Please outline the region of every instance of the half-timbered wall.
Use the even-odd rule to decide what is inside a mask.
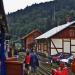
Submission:
[[[75,54],[75,39],[71,39],[71,52],[73,53],[74,52]]]
[[[50,44],[50,52],[51,52],[51,55],[57,54],[58,52],[66,52],[66,53],[72,53],[72,54],[75,54],[75,26],[74,25],[70,26],[71,27],[65,28],[64,30],[61,31],[49,38],[50,39],[50,43],[52,43]],[[43,43],[43,45],[40,45],[40,47],[43,46],[43,48],[40,50],[41,53],[43,51],[43,53],[48,53],[48,49],[49,47],[48,47],[48,40],[47,39],[43,40],[43,42],[41,41],[42,39],[39,40],[40,41],[40,43]],[[44,42],[46,42],[46,45],[44,44]],[[39,49],[37,48],[37,49]],[[39,43],[38,43],[39,44]],[[47,46],[46,45],[47,45]],[[46,49],[47,48],[47,49]],[[43,49],[43,50],[42,50]]]
[[[58,39],[53,41],[55,46],[57,47],[54,49],[59,48],[59,46],[62,47],[62,51],[67,53],[75,53],[75,26],[73,25],[56,34],[54,36],[52,36],[52,39]],[[60,38],[62,40],[62,43],[60,42]],[[53,51],[50,52],[53,53]],[[61,44],[63,44],[61,45]],[[51,45],[52,46],[52,45]],[[52,48],[52,47],[51,48]]]
[[[57,50],[59,52],[63,52],[70,53],[70,52],[74,54],[75,52],[75,39],[71,39],[70,38],[66,39],[51,39],[51,55],[56,54],[57,54]]]
[[[62,48],[63,50],[62,45],[62,39],[51,39],[51,55],[57,54],[57,50],[58,52],[62,52]]]
[[[67,53],[70,53],[71,51],[71,39],[63,39],[63,51]]]

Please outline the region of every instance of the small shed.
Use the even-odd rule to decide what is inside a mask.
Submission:
[[[28,34],[21,38],[23,40],[23,44],[25,49],[30,49],[34,47],[35,45],[35,41],[36,43],[35,38],[41,35],[43,33],[38,29],[36,29],[32,31]]]
[[[62,52],[75,54],[75,21],[71,21],[73,22],[68,22],[65,24],[55,27],[52,29],[48,31],[36,38],[35,38],[37,41],[37,52],[45,53],[47,55],[53,55],[59,53],[57,52]]]

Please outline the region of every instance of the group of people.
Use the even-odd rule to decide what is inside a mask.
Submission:
[[[54,69],[53,67],[51,70],[51,75],[69,75],[69,70],[65,64],[66,63],[61,62],[58,68]]]
[[[32,75],[36,75],[37,69],[39,66],[38,56],[37,55],[35,51],[31,50],[30,52],[28,51],[26,52],[25,61],[25,75],[31,75],[28,73],[32,73]],[[51,68],[50,73],[52,75],[69,75],[69,70],[65,64],[66,63],[60,62],[60,66],[59,64],[58,68]]]
[[[32,75],[35,75],[36,74],[37,68],[39,65],[38,57],[36,53],[32,50],[30,54],[29,51],[26,53],[25,60],[25,72],[26,74],[25,75],[27,74],[28,75],[30,71],[32,73],[34,74]]]

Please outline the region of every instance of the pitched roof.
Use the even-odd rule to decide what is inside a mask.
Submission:
[[[34,39],[45,39],[50,37],[61,31],[66,28],[75,23],[75,21],[71,21],[73,22],[69,22],[65,24],[55,27],[52,29],[39,36],[36,38]]]
[[[37,31],[41,33],[43,33],[38,29],[36,29],[32,31],[28,34],[22,37],[21,39],[23,39],[27,37]]]

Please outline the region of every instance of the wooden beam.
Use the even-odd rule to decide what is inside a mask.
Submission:
[[[75,46],[75,45],[71,45],[71,46]]]
[[[51,40],[52,43],[57,52],[58,53],[59,53],[53,41]]]
[[[71,37],[70,39],[70,55],[71,53]]]
[[[50,39],[46,39],[48,44],[48,56],[52,55],[51,54],[51,37]]]
[[[51,49],[56,49],[53,47],[51,47]],[[61,48],[55,48],[58,49],[63,49]]]
[[[64,39],[62,37],[62,52],[64,52]]]
[[[71,53],[75,53],[74,51],[71,51]]]

